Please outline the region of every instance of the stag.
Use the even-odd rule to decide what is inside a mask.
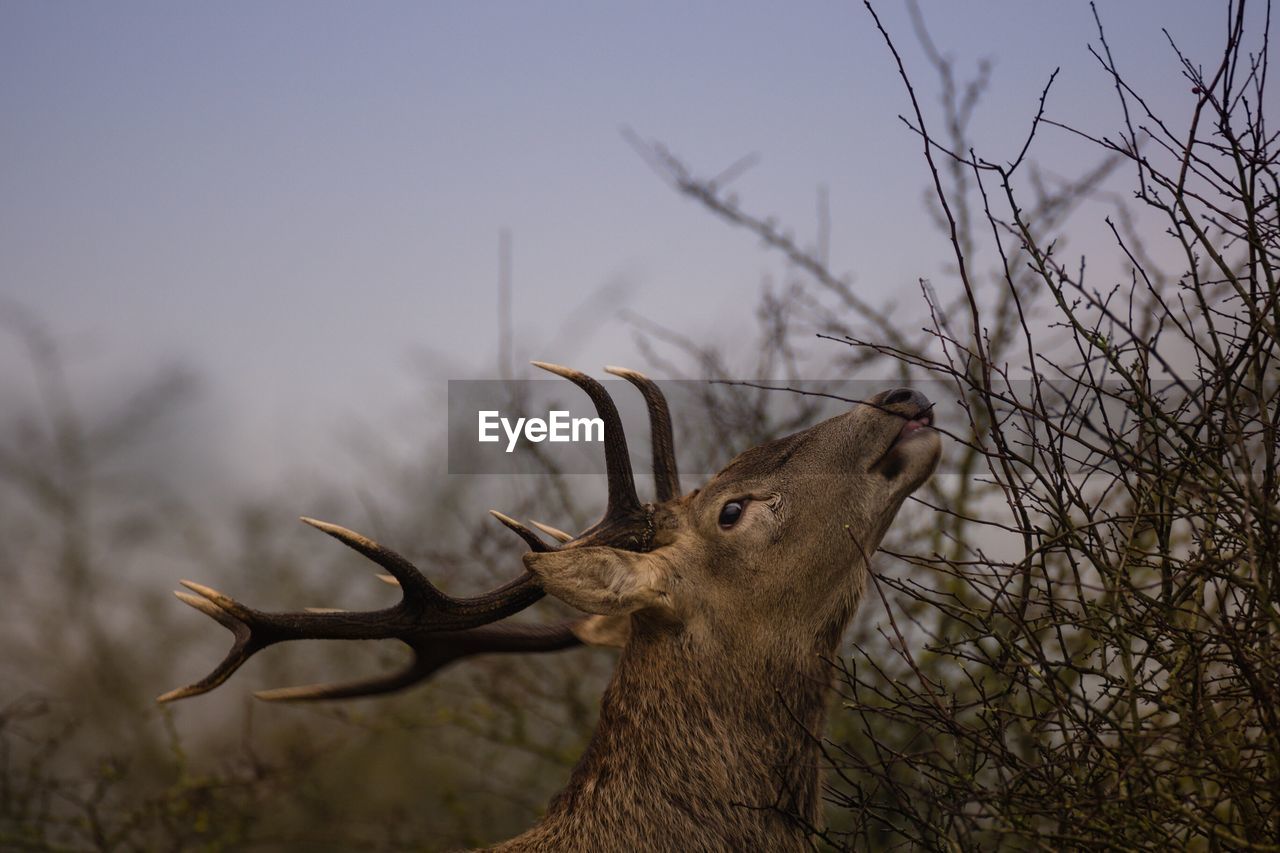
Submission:
[[[667,403],[655,382],[632,370],[605,368],[640,389],[650,416],[656,501],[643,504],[637,496],[620,418],[603,385],[574,369],[534,362],[585,390],[604,422],[608,501],[602,520],[575,537],[534,522],[554,543],[507,515],[492,513],[527,542],[523,575],[485,595],[458,599],[442,592],[405,558],[364,536],[330,523],[302,519],[383,567],[401,588],[400,603],[382,610],[269,613],[253,609],[205,585],[184,581],[180,599],[218,621],[235,635],[230,653],[205,679],[158,697],[163,703],[216,689],[254,653],[279,642],[303,639],[398,639],[413,651],[412,662],[401,671],[357,682],[276,689],[255,694],[261,699],[286,701],[351,698],[400,691],[465,656],[502,652],[547,652],[586,643],[620,645],[624,648],[601,703],[598,726],[566,785],[534,827],[496,850],[805,850],[819,817],[819,748],[833,655],[866,587],[870,558],[905,498],[930,476],[941,453],[928,399],[906,388],[886,391],[806,430],[745,451],[699,489],[681,494]],[[548,593],[590,615],[551,626],[501,623]]]

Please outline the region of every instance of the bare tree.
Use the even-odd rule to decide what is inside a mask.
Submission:
[[[888,624],[883,635],[856,634],[852,656],[839,662],[841,705],[825,755],[835,769],[824,841],[836,847],[880,848],[904,844],[925,849],[1280,849],[1280,759],[1277,574],[1280,551],[1276,453],[1280,392],[1277,367],[1277,149],[1266,121],[1270,7],[1228,2],[1223,52],[1203,67],[1166,37],[1192,105],[1183,127],[1161,118],[1127,81],[1099,18],[1093,56],[1112,84],[1124,122],[1114,136],[1075,128],[1050,117],[1051,73],[1025,140],[999,158],[981,155],[968,143],[967,123],[988,82],[988,67],[962,84],[911,6],[917,36],[943,86],[942,122],[930,120],[893,39],[867,4],[902,78],[911,108],[903,121],[921,145],[938,223],[950,248],[959,297],[945,303],[922,281],[926,315],[918,338],[894,332],[879,311],[856,300],[818,257],[799,248],[771,219],[750,215],[663,150],[648,148],[652,159],[680,190],[781,251],[821,289],[837,296],[847,330],[830,334],[864,360],[885,359],[907,374],[949,384],[968,424],[950,434],[960,448],[922,497],[945,521],[902,545],[872,578]],[[1111,200],[1115,213],[1107,219],[1125,276],[1102,287],[1086,281],[1086,262],[1061,256],[1064,217],[1084,198]],[[1080,179],[1053,187],[1033,165],[1034,139],[1052,129],[1096,146],[1101,165]],[[1110,176],[1128,173],[1135,182],[1128,202],[1105,191]]]

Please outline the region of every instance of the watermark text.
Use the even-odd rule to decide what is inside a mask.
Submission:
[[[526,441],[537,444],[543,441],[558,442],[602,442],[604,438],[604,424],[602,418],[570,417],[569,411],[551,410],[546,419],[536,417],[515,419],[514,423],[496,410],[479,410],[478,415],[478,440],[483,443],[500,442],[499,427],[508,441],[504,452],[512,454],[522,434]]]

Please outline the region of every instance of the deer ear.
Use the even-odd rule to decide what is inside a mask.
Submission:
[[[649,553],[638,553],[597,546],[590,546],[545,553],[526,552],[523,559],[527,568],[538,576],[548,593],[585,612],[606,616],[625,614],[652,607],[669,608],[671,603],[665,568],[661,561]]]

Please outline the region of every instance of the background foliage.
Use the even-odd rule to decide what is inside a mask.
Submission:
[[[967,77],[914,19],[931,68],[903,68],[888,32],[884,58],[902,71],[905,137],[920,146],[937,240],[952,256],[946,288],[923,280],[917,304],[885,306],[828,267],[826,225],[807,245],[657,144],[632,137],[634,146],[674,188],[778,252],[787,276],[762,292],[752,345],[726,352],[681,337],[679,324],[634,319],[658,377],[766,377],[775,388],[799,387],[815,329],[822,338],[822,373],[922,382],[951,410],[944,470],[909,504],[878,559],[876,580],[835,669],[825,827],[814,827],[816,845],[840,849],[1280,849],[1280,679],[1277,464],[1277,183],[1275,138],[1266,124],[1270,7],[1228,2],[1221,55],[1184,58],[1171,43],[1171,72],[1186,78],[1187,115],[1159,117],[1125,80],[1123,51],[1111,52],[1100,15],[1093,51],[1122,121],[1115,128],[1070,128],[1053,119],[1051,76],[1025,137],[996,152],[974,150],[970,128],[992,72],[986,64]],[[236,683],[189,707],[157,709],[151,698],[221,656],[224,636],[170,601],[161,578],[196,576],[275,608],[309,603],[367,607],[386,595],[359,560],[292,526],[296,494],[207,513],[194,483],[172,481],[164,461],[196,449],[174,441],[199,382],[189,372],[164,371],[109,406],[88,411],[69,395],[58,339],[34,319],[8,309],[7,330],[24,341],[41,394],[35,410],[4,412],[0,462],[0,844],[6,849],[437,849],[500,840],[531,823],[583,748],[613,657],[605,650],[472,661],[399,698],[328,706],[255,708]],[[480,589],[511,573],[518,547],[476,508],[488,504],[578,530],[595,517],[600,493],[549,468],[539,480],[499,486],[441,477],[436,444],[405,460],[371,434],[352,441],[383,487],[360,500],[314,488],[306,512],[351,523],[402,551],[453,591]],[[711,383],[684,421],[715,426],[676,434],[693,467],[716,468],[734,451],[811,422],[819,405],[810,396]],[[253,677],[271,685],[390,664],[398,649],[317,646],[262,655]],[[1047,133],[1071,135],[1097,147],[1096,169],[1064,177],[1036,159],[1036,141]],[[1066,237],[1084,216],[1104,217],[1115,243],[1109,262],[1071,256]],[[916,79],[935,76],[941,102],[921,103]],[[554,619],[551,601],[528,618]]]

